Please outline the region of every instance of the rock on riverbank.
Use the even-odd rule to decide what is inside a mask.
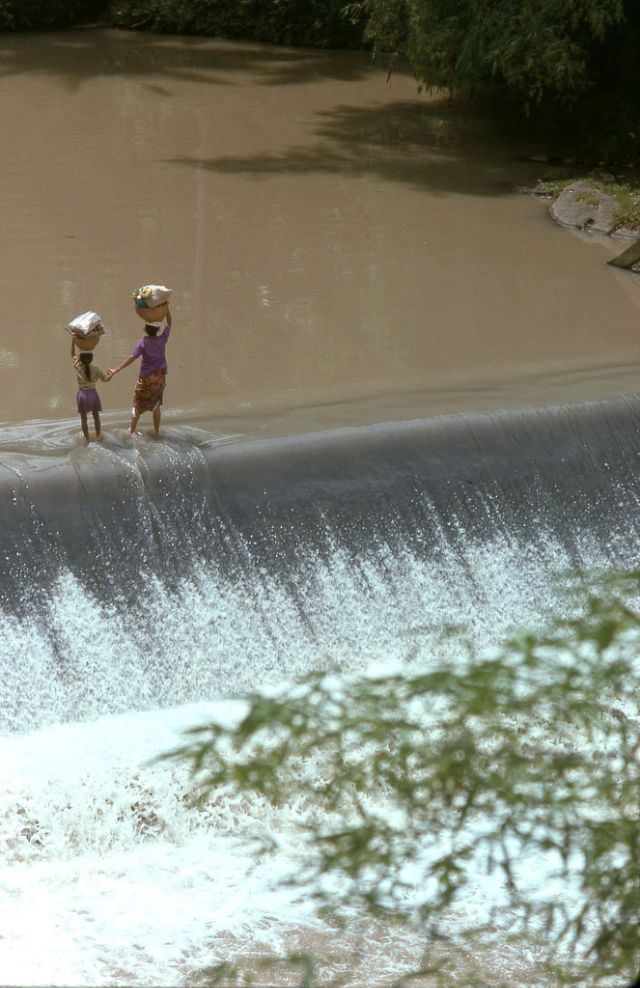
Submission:
[[[640,237],[640,229],[625,225],[621,212],[620,202],[613,191],[609,192],[588,179],[578,179],[565,185],[550,205],[550,213],[553,219],[561,225],[626,239],[636,239]]]

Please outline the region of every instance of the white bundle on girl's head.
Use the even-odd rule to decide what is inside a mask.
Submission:
[[[87,311],[77,316],[67,324],[67,331],[73,335],[80,336],[85,336],[92,331],[101,336],[105,332],[101,317],[96,313],[92,311]]]

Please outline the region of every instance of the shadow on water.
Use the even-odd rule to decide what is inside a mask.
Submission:
[[[200,158],[185,156],[168,159],[166,163],[182,165],[221,174],[245,174],[255,178],[282,175],[322,174],[355,177],[371,176],[405,184],[415,189],[480,195],[501,195],[513,190],[515,152],[491,115],[445,99],[419,97],[416,86],[416,99],[402,101],[396,98],[380,105],[338,105],[309,116],[315,143],[288,147],[276,153]],[[72,92],[94,79],[122,76],[169,100],[175,97],[171,83],[190,82],[213,89],[246,85],[293,86],[321,80],[356,82],[378,74],[382,92],[393,96],[393,81],[388,89],[385,68],[365,53],[300,50],[218,41],[211,39],[150,35],[98,29],[23,36],[3,36],[0,46],[0,77],[38,73],[56,78]],[[530,180],[541,167],[528,162],[524,181]]]
[[[257,179],[278,175],[296,176],[318,174],[358,177],[372,176],[383,180],[403,183],[415,189],[436,192],[462,192],[467,195],[501,195],[514,193],[514,162],[511,153],[506,157],[496,150],[496,136],[481,120],[472,118],[466,109],[451,107],[446,99],[428,102],[408,101],[370,107],[342,105],[317,114],[313,133],[318,139],[314,144],[289,147],[278,153],[228,156],[204,159],[184,156],[168,159],[167,163],[188,166],[220,174],[245,174]],[[537,167],[528,162],[525,168],[529,179]]]
[[[165,36],[96,29],[13,36],[2,35],[0,45],[0,77],[35,72],[54,76],[73,90],[96,78],[121,75],[140,80],[146,76],[161,73],[168,86],[173,81],[187,80],[213,86],[234,85],[233,75],[254,75],[254,81],[270,86],[296,85],[322,79],[332,79],[345,82],[361,80],[374,73],[382,74],[383,70],[364,53],[342,52],[330,53],[305,49],[291,49],[223,41],[219,39]],[[152,89],[170,95],[170,89],[151,84]]]

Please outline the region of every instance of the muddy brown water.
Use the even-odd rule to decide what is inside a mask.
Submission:
[[[134,313],[128,291],[149,281],[175,288],[167,408],[178,420],[214,423],[244,432],[296,430],[456,411],[597,397],[635,388],[640,357],[638,280],[605,264],[621,245],[575,236],[550,222],[546,204],[513,189],[544,171],[435,96],[420,95],[412,78],[398,70],[388,83],[384,70],[366,55],[299,51],[198,39],[90,30],[0,38],[2,84],[0,179],[2,318],[0,349],[0,421],[59,420],[76,415],[65,325],[72,316],[91,308],[102,314],[108,331],[95,354],[98,366],[108,367],[125,358],[143,326]],[[101,390],[108,423],[115,428],[126,424],[134,373],[130,368]]]

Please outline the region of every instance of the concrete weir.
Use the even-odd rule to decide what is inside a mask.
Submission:
[[[51,458],[13,453],[3,456],[0,499],[0,618],[4,729],[26,729],[43,723],[231,694],[277,678],[295,676],[320,663],[348,670],[410,651],[416,635],[460,623],[478,641],[487,641],[540,619],[558,600],[558,587],[570,572],[635,567],[640,529],[638,458],[640,451],[640,401],[636,396],[604,402],[347,429],[323,434],[224,445],[211,439],[187,440],[177,430],[164,440],[85,450]]]
[[[635,397],[580,405],[438,419],[344,430],[318,435],[224,445],[173,438],[156,443],[145,441],[133,448],[78,450],[76,458],[4,457],[0,473],[1,588],[5,600],[45,586],[65,566],[103,595],[136,587],[140,578],[153,575],[168,579],[189,570],[195,560],[212,559],[230,576],[252,564],[288,580],[310,551],[322,549],[329,537],[355,553],[366,552],[382,542],[430,555],[445,540],[464,553],[464,547],[503,532],[534,543],[543,529],[559,540],[580,566],[578,542],[587,533],[617,566],[633,562],[638,509],[637,461],[640,450],[640,400]]]

